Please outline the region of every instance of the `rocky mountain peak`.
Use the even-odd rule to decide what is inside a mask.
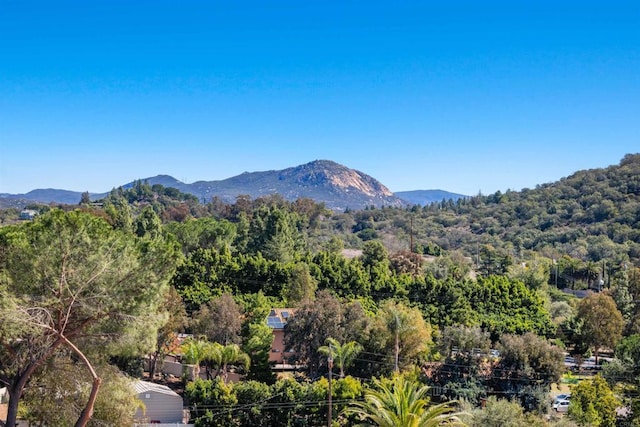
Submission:
[[[199,200],[208,201],[214,196],[231,203],[235,201],[238,195],[247,195],[254,198],[278,194],[287,200],[293,201],[299,198],[308,198],[324,203],[331,210],[359,209],[371,206],[404,206],[406,202],[392,193],[389,189],[370,176],[329,160],[316,160],[309,163],[281,170],[274,170],[259,172],[247,172],[219,181],[198,181],[190,184],[182,182],[168,175],[159,175],[141,180],[151,185],[160,184],[166,187],[173,187],[183,192],[195,195]],[[40,194],[36,194],[28,199],[46,202],[57,202],[76,204],[80,199],[80,193],[62,194],[64,190],[42,190]],[[92,193],[91,198],[95,200],[105,197],[107,193],[100,194]],[[4,197],[16,199],[21,197],[27,199],[26,195],[8,195]],[[128,188],[135,184],[131,182],[122,186]]]
[[[361,172],[347,167],[329,160],[317,160],[291,169],[291,173],[299,183],[304,184],[322,185],[333,186],[346,192],[353,191],[359,192],[370,197],[392,197],[393,193],[378,181],[367,175]]]

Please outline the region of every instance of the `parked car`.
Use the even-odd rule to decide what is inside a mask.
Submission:
[[[568,408],[570,404],[570,399],[564,399],[562,400],[556,400],[553,405],[553,409],[554,409],[559,413],[564,413],[568,412]]]

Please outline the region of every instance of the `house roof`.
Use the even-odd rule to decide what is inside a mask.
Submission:
[[[272,308],[267,318],[267,325],[273,329],[284,329],[284,327],[288,321],[289,318],[294,315],[296,309],[290,308]]]
[[[168,386],[145,381],[138,380],[133,383],[133,388],[137,394],[153,392],[169,395],[173,396],[180,397],[177,393],[170,389]]]

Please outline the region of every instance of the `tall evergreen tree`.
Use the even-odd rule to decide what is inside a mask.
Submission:
[[[91,416],[101,381],[86,351],[99,346],[104,354],[116,353],[126,346],[130,352],[145,353],[151,351],[159,322],[158,312],[169,278],[173,273],[178,254],[176,248],[158,240],[137,239],[132,235],[115,230],[102,219],[79,211],[67,212],[55,210],[29,223],[0,229],[0,292],[3,302],[0,307],[0,379],[9,386],[10,399],[6,426],[15,426],[18,403],[33,374],[62,347],[74,353],[92,377],[93,384],[87,405],[78,418],[76,426],[85,426]]]

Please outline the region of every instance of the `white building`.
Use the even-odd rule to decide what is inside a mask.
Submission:
[[[184,423],[183,398],[168,387],[164,385],[143,381],[137,381],[133,383],[133,387],[137,396],[145,406],[145,410],[137,409],[134,420],[138,423]]]

